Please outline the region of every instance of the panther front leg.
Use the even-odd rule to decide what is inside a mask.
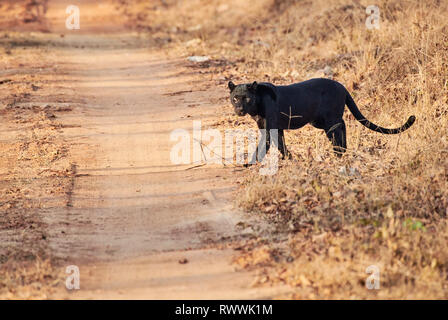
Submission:
[[[278,142],[277,146],[282,155],[282,159],[292,159],[292,157],[291,153],[287,150],[284,136],[284,132],[283,129],[279,129],[278,132]]]
[[[266,130],[267,125],[266,120],[260,116],[256,116],[252,118],[256,121],[256,122],[259,129],[259,141],[257,147],[257,148],[253,154],[251,161],[246,165],[245,166],[247,167],[251,165],[256,164],[257,160],[257,157],[259,162],[262,162],[264,158],[270,147],[270,134],[268,130]]]
[[[287,150],[284,135],[283,129],[273,129],[269,130],[267,129],[262,131],[262,138],[258,147],[258,153],[259,159],[258,157],[259,162],[263,162],[262,161],[269,150],[272,142],[274,144],[282,155],[282,159],[292,159],[291,153]],[[260,152],[260,148],[261,148],[265,145],[263,144],[267,145],[265,151]],[[270,131],[273,130],[273,132]],[[272,141],[271,140],[272,137]]]

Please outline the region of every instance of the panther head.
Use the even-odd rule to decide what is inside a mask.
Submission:
[[[257,115],[257,82],[253,82],[252,84],[247,84],[235,85],[231,80],[228,84],[230,91],[230,98],[231,102],[234,107],[235,113],[240,116],[243,116],[247,114],[253,116]]]

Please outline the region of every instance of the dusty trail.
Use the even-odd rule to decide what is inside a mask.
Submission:
[[[57,40],[59,50],[55,64],[63,66],[64,75],[55,75],[56,82],[74,93],[73,101],[78,101],[73,112],[60,118],[64,126],[64,139],[71,144],[72,169],[75,173],[66,208],[50,208],[43,213],[48,227],[48,239],[52,254],[80,267],[81,277],[81,290],[69,291],[62,288],[53,298],[135,298],[140,299],[188,298],[192,299],[235,298],[269,298],[278,293],[280,288],[252,288],[253,274],[235,271],[231,263],[234,252],[229,249],[219,249],[217,244],[224,239],[239,234],[234,225],[244,217],[232,207],[231,199],[233,168],[203,167],[187,170],[188,166],[172,165],[168,155],[173,143],[169,139],[170,132],[177,128],[192,129],[192,119],[211,120],[218,110],[213,106],[214,88],[208,92],[192,90],[193,86],[203,80],[183,67],[180,61],[166,61],[161,54],[149,49],[143,37],[123,29],[123,22],[110,2],[83,1],[81,5],[81,31],[69,31],[65,30],[65,1],[55,1],[48,3],[47,23],[52,36],[59,34],[66,35]]]

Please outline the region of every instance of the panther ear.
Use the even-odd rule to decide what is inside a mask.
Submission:
[[[228,86],[230,90],[231,93],[235,88],[237,86],[231,81],[228,82]]]
[[[255,92],[257,90],[258,84],[255,80],[252,84],[248,85],[248,89],[253,92]]]
[[[257,87],[257,93],[261,95],[266,95],[270,96],[271,99],[275,101],[277,100],[277,90],[276,86],[270,83],[259,83],[261,84],[257,84],[256,89]]]

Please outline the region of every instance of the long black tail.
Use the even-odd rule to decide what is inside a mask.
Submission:
[[[369,121],[363,116],[350,94],[347,91],[346,100],[346,104],[351,112],[355,118],[357,120],[363,125],[371,130],[375,131],[379,133],[388,134],[397,134],[402,132],[406,130],[413,125],[416,119],[414,115],[410,116],[406,123],[402,126],[398,128],[392,129],[384,128],[374,124]]]

